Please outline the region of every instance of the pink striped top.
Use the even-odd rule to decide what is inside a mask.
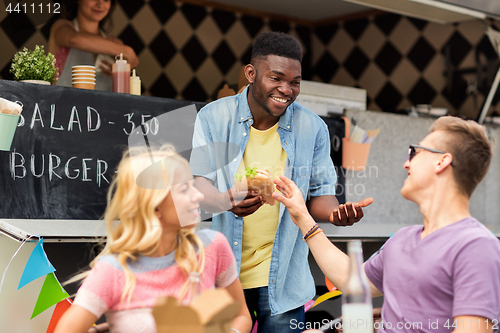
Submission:
[[[167,295],[177,297],[186,279],[174,261],[175,251],[163,257],[151,257],[141,256],[134,262],[127,262],[136,279],[136,286],[129,306],[125,303],[119,303],[125,283],[125,275],[116,255],[108,255],[103,257],[98,261],[84,281],[73,303],[86,309],[98,317],[105,313],[112,332],[126,333],[131,332],[157,333],[156,326],[150,309],[155,303],[157,297]],[[227,240],[223,234],[209,229],[204,229],[196,232],[205,245],[205,266],[200,279],[200,287],[201,291],[215,287],[224,288],[233,283],[237,277],[236,261]]]

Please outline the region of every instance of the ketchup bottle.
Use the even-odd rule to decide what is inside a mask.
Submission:
[[[130,66],[124,58],[123,60],[123,55],[121,52],[120,55],[115,57],[116,62],[112,66],[112,72],[113,76],[112,85],[112,91],[122,93],[130,93]]]

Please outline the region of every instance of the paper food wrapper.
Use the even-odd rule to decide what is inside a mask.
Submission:
[[[102,71],[100,67],[102,65],[103,65],[110,68],[109,69],[111,72],[111,67],[108,66],[103,63],[103,60],[105,60],[109,63],[112,64],[116,61],[112,57],[108,55],[98,54],[98,55],[95,62],[95,69],[96,73],[100,72]]]
[[[12,102],[6,99],[2,98],[0,98],[0,113],[15,115],[19,115],[22,111],[22,104],[17,104],[21,102]]]
[[[224,289],[212,289],[202,292],[198,298],[194,300],[190,306],[178,305],[177,299],[170,297],[159,297],[153,309],[153,313],[157,326],[158,333],[230,333],[231,323],[238,313],[241,305],[238,301],[234,301],[230,294]]]

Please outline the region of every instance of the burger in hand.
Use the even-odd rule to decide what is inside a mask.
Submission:
[[[262,196],[264,202],[272,206],[274,205],[275,199],[271,196],[274,191],[274,184],[270,174],[268,170],[260,170],[255,167],[247,167],[244,172],[237,173],[235,176],[235,184],[236,190],[241,191],[251,191],[257,194]]]

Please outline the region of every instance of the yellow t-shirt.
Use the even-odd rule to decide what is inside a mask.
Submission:
[[[243,232],[241,262],[240,280],[243,288],[247,289],[267,286],[270,266],[271,256],[274,239],[279,221],[279,201],[273,206],[265,204],[261,207],[253,214],[243,218]],[[273,178],[279,177],[284,174],[287,156],[281,145],[279,135],[277,131],[278,123],[264,132],[251,127],[249,139],[238,172],[242,171],[247,167],[256,167],[262,170],[268,170]]]

